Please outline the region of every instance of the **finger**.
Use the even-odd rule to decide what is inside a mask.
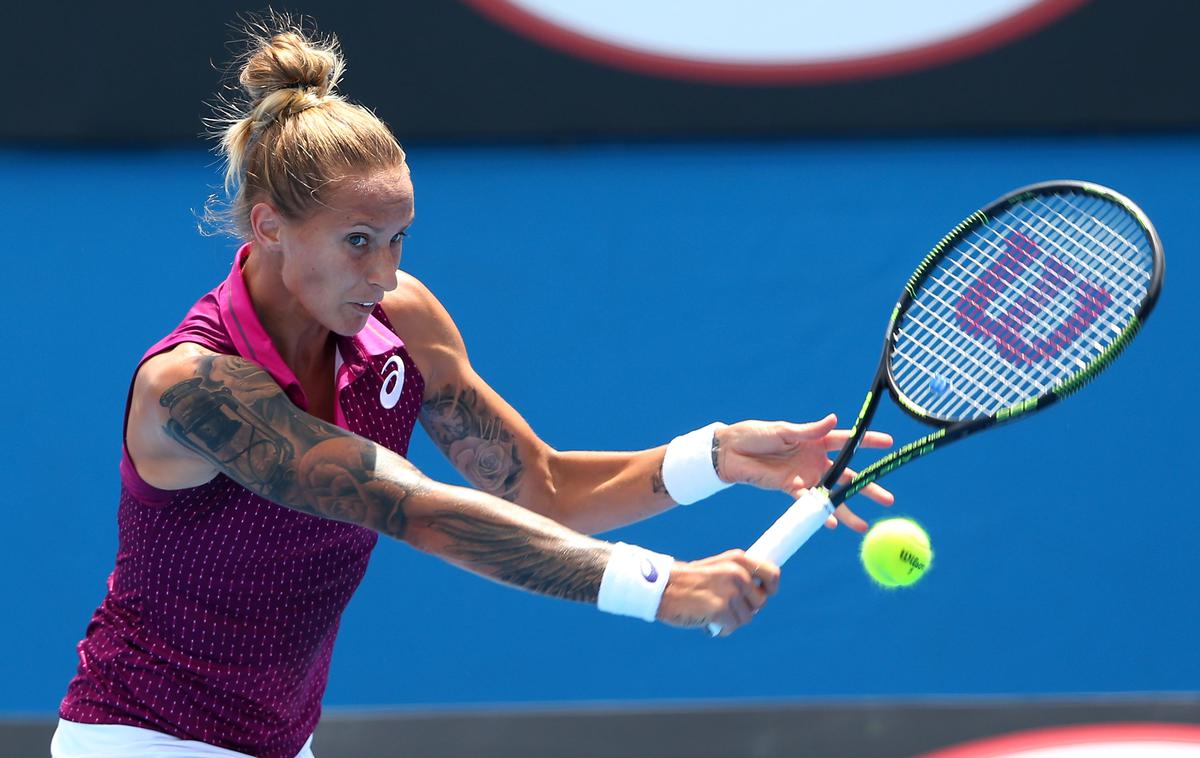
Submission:
[[[885,433],[873,431],[867,431],[860,440],[859,445],[865,448],[885,448],[893,445],[893,439],[891,435]],[[840,429],[830,431],[825,440],[827,450],[834,450],[842,448],[851,437],[851,430]]]
[[[892,436],[886,433],[874,431],[867,431],[860,442],[860,447],[871,448],[885,448],[893,445],[893,440]]]
[[[764,581],[755,574],[749,587],[745,590],[744,595],[751,607],[756,611],[765,603],[767,595],[764,586]]]
[[[761,559],[750,559],[754,561],[752,572],[752,587],[763,593],[765,603],[765,597],[773,595],[778,591],[781,575],[781,569],[772,562]]]
[[[874,482],[863,489],[860,493],[877,503],[886,507],[892,505],[895,499],[894,494]]]
[[[844,504],[837,506],[835,513],[839,522],[845,525],[856,532],[863,533],[867,531],[868,525],[864,520],[855,514]]]
[[[837,528],[838,524],[837,518],[833,515],[829,515],[825,521],[824,526],[829,529],[833,529]]]
[[[717,614],[716,619],[721,628],[720,637],[726,637],[730,635],[741,625],[738,621],[731,607],[726,607],[721,613]]]
[[[809,440],[820,439],[828,435],[836,427],[837,419],[834,414],[830,414],[818,421],[800,424],[780,422],[778,434],[781,440],[789,444],[794,444]]]
[[[711,615],[711,622],[717,625],[721,631],[715,636],[722,637],[727,637],[741,625],[731,604],[728,604],[718,612]],[[708,629],[707,623],[703,628]]]
[[[734,560],[742,570],[736,576],[735,581],[739,581],[738,586],[745,592],[752,588],[761,586],[768,594],[773,594],[777,589],[779,581],[780,571],[779,567],[769,561],[759,558],[754,558],[741,551],[739,555],[732,556]]]
[[[891,506],[894,502],[894,496],[892,493],[876,483],[870,483],[859,492],[877,503],[884,506]],[[849,483],[857,476],[857,472],[848,468],[842,474],[839,478],[840,483]]]
[[[741,626],[747,624],[753,618],[754,612],[746,598],[742,595],[738,595],[730,599],[728,606],[737,626]]]
[[[753,613],[757,613],[766,603],[768,596],[761,583],[756,580],[748,590],[744,593],[743,597]]]

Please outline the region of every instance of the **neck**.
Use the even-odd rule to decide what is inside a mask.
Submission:
[[[315,320],[285,289],[279,269],[252,249],[242,269],[242,274],[256,314],[280,356],[297,376],[303,376],[313,367],[328,359],[333,338],[332,332]]]

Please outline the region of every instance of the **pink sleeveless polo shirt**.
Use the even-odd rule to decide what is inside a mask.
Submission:
[[[60,708],[60,717],[78,723],[132,725],[265,758],[293,758],[316,727],[340,616],[364,574],[378,535],[369,529],[300,513],[257,496],[221,474],[205,485],[176,491],[160,491],[140,479],[126,451],[122,457],[116,566],[108,581],[108,591],[78,646],[79,666]],[[425,382],[382,311],[378,306],[364,329],[352,337],[338,337],[335,410],[337,424],[404,456],[419,409]],[[240,248],[229,278],[196,303],[179,326],[144,355],[142,361],[179,343],[194,342],[219,353],[242,356],[266,369],[298,408],[308,407],[303,390],[270,341],[254,311],[241,272],[250,245]]]

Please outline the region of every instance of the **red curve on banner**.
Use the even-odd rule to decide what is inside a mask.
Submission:
[[[727,84],[759,85],[815,84],[887,76],[927,68],[985,52],[1025,36],[1054,22],[1085,4],[1089,0],[1045,0],[992,24],[962,35],[927,45],[879,55],[795,64],[745,64],[688,59],[657,54],[624,47],[589,37],[541,18],[506,0],[461,0],[498,24],[551,48],[595,62],[640,73],[687,80]]]
[[[922,754],[917,758],[1002,758],[1026,751],[1056,747],[1071,747],[1087,745],[1119,745],[1124,742],[1154,742],[1192,744],[1200,745],[1200,727],[1188,724],[1144,722],[1098,724],[1038,729],[987,738]]]

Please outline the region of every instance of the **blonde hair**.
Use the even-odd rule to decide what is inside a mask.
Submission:
[[[211,197],[205,215],[215,226],[247,240],[252,234],[249,212],[257,202],[267,202],[287,218],[297,219],[322,201],[322,193],[341,178],[404,165],[406,155],[387,126],[369,110],[346,100],[335,91],[345,66],[336,37],[306,32],[301,23],[286,15],[271,13],[263,19],[244,21],[245,51],[239,58],[237,80],[244,95],[233,100],[220,99],[210,125],[225,165],[224,180],[225,202]]]

